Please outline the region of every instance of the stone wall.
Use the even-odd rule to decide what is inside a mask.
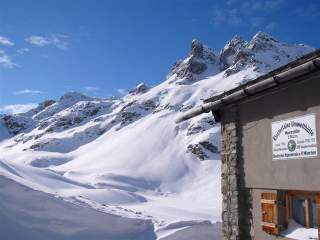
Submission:
[[[242,152],[242,146],[241,142],[242,136],[241,129],[239,125],[238,112],[235,106],[231,108],[227,108],[223,110],[221,122],[222,140],[222,149],[221,153],[222,169],[222,186],[223,202],[222,206],[223,234],[223,240],[245,240],[253,239],[251,205],[252,199],[250,190],[245,188]]]

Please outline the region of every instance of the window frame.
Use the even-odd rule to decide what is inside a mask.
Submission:
[[[318,196],[319,194],[317,192],[305,191],[289,190],[285,192],[286,198],[286,222],[288,223],[290,218],[293,218],[293,214],[292,203],[293,198],[296,197],[304,199],[305,203],[305,228],[311,228],[312,217],[311,208],[311,203],[313,199],[316,199],[317,204],[317,208],[319,208],[318,205]],[[319,218],[317,223],[318,227],[318,236],[319,234]],[[318,218],[319,216],[319,210],[318,212]]]
[[[293,216],[292,201],[293,197],[298,197],[306,200],[305,205],[306,206],[305,213],[305,218],[306,222],[305,227],[307,228],[311,228],[312,216],[311,200],[316,199],[317,218],[318,222],[316,223],[318,230],[318,239],[320,240],[320,192],[313,191],[293,190],[276,190],[274,191],[263,191],[261,194],[261,201],[262,221],[261,223],[263,231],[273,235],[280,235],[280,232],[288,227],[289,221]],[[264,221],[266,212],[266,210],[270,212],[266,215],[273,215],[272,220],[266,222]]]

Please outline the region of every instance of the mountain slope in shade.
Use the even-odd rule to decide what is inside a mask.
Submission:
[[[151,221],[158,239],[186,239],[197,232],[203,232],[203,238],[210,236],[214,239],[220,239],[220,233],[211,230],[220,228],[221,212],[220,173],[220,127],[209,114],[200,116],[178,125],[173,122],[180,113],[201,104],[202,100],[260,76],[313,50],[313,48],[303,45],[292,45],[282,42],[260,31],[248,42],[239,37],[235,37],[217,54],[197,40],[192,41],[190,52],[186,59],[178,61],[173,67],[164,82],[154,87],[149,87],[142,83],[121,99],[99,99],[88,97],[76,92],[67,93],[57,101],[51,100],[42,103],[35,109],[23,114],[1,117],[0,125],[0,174],[31,189],[37,190],[58,197],[61,205],[66,202],[114,216],[140,220],[147,224]],[[145,227],[146,235],[151,228]],[[64,231],[57,226],[58,231]],[[102,239],[98,237],[90,239]]]

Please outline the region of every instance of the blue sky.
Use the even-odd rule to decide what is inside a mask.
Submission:
[[[24,110],[45,99],[58,98],[65,92],[73,90],[100,97],[117,96],[141,82],[154,86],[164,80],[174,62],[187,55],[192,39],[196,38],[216,51],[220,51],[224,44],[235,35],[239,35],[248,40],[259,30],[267,32],[279,39],[290,43],[304,43],[314,47],[320,47],[320,29],[316,24],[320,18],[320,1],[316,0],[259,0],[231,0],[225,1],[191,0],[80,0],[2,0],[0,4],[0,112],[15,112]]]

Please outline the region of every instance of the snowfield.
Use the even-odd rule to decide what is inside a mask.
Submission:
[[[195,39],[192,43],[191,50],[187,58],[176,63],[164,82],[151,88],[141,83],[127,95],[120,99],[96,99],[75,92],[67,93],[58,100],[50,100],[40,103],[38,107],[26,113],[11,116],[5,115],[0,117],[0,192],[1,198],[0,207],[1,235],[8,239],[92,239],[146,240],[159,239],[167,240],[210,239],[221,239],[220,147],[220,125],[216,123],[210,114],[199,116],[186,122],[176,125],[173,121],[183,112],[201,104],[202,100],[260,76],[313,50],[312,48],[304,45],[292,45],[283,43],[260,31],[248,42],[238,37],[233,38],[220,53],[215,53]]]

